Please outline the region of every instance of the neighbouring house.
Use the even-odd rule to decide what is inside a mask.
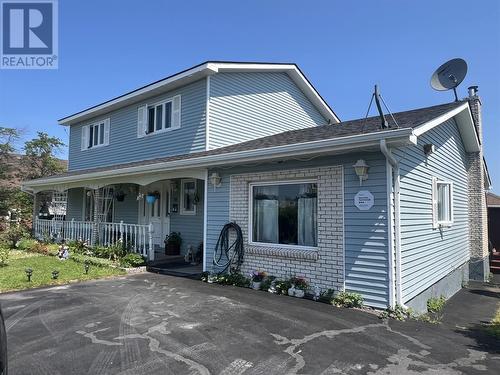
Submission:
[[[61,218],[65,217],[66,196],[66,192],[57,193],[53,191],[46,191],[38,194],[38,203],[34,212],[36,216],[51,219],[55,217]],[[21,188],[22,176],[28,173],[27,168],[22,162],[23,154],[11,153],[6,156],[5,161],[9,171],[7,178],[0,180],[0,189],[13,190]],[[19,207],[2,207],[0,210],[0,221],[4,221],[7,225],[11,223],[20,221],[19,211]],[[65,170],[67,169],[67,161],[62,159],[56,159],[57,163]]]
[[[489,270],[485,192],[489,182],[483,159],[482,143],[481,104],[475,88],[469,89],[469,97],[461,101],[387,115],[388,126],[383,126],[380,116],[342,122],[295,64],[207,62],[59,120],[70,131],[68,172],[57,176],[24,182],[24,189],[36,195],[48,190],[67,191],[68,205],[65,220],[57,221],[58,234],[66,238],[84,238],[94,243],[111,244],[120,238],[132,248],[153,260],[165,257],[162,242],[170,232],[181,232],[183,253],[203,243],[203,270],[215,271],[214,252],[221,230],[226,223],[233,222],[241,226],[244,248],[243,273],[258,269],[279,277],[305,276],[312,287],[361,293],[367,305],[382,308],[399,304],[423,311],[428,297],[439,295],[452,296],[469,278],[486,280]],[[39,235],[54,228],[49,221],[36,219],[35,232]]]
[[[488,213],[488,226],[489,242],[491,261],[491,271],[495,273],[500,273],[500,196],[497,195],[490,192],[486,193],[486,198]]]

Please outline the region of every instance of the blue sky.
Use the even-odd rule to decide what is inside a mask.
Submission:
[[[496,1],[429,0],[409,1],[282,1],[264,0],[242,1],[202,1],[60,0],[59,7],[59,69],[51,71],[0,70],[0,125],[24,129],[26,137],[33,136],[38,129],[68,140],[66,130],[57,124],[57,119],[207,60],[296,62],[338,115],[345,120],[364,116],[375,82],[380,85],[382,94],[390,109],[394,112],[447,102],[453,99],[452,92],[437,92],[430,89],[429,78],[435,68],[450,58],[461,57],[469,63],[469,73],[459,89],[459,95],[464,98],[468,85],[477,84],[483,101],[484,137],[486,156],[496,192],[500,194],[500,154],[497,150],[500,131],[500,2]]]

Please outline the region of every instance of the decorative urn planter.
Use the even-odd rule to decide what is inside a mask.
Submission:
[[[169,234],[171,235],[166,236],[165,241],[164,239],[165,249],[165,255],[180,255],[180,250],[182,242],[182,239],[179,232],[173,232]]]
[[[261,282],[252,281],[251,286],[252,289],[256,290],[260,290],[261,284]]]
[[[300,289],[295,289],[294,296],[295,297],[299,298],[303,298],[305,294],[304,290]]]

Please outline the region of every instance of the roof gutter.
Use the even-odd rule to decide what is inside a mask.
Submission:
[[[31,188],[40,186],[61,184],[87,180],[104,180],[114,177],[137,175],[142,175],[149,173],[172,171],[191,168],[198,168],[215,167],[230,164],[238,164],[266,160],[281,159],[289,157],[304,155],[347,152],[355,149],[372,147],[377,148],[381,139],[385,139],[393,145],[405,145],[416,142],[411,128],[405,128],[366,134],[361,134],[331,139],[327,139],[244,151],[221,153],[183,159],[115,169],[91,172],[84,174],[73,175],[40,179],[23,182],[22,187]]]
[[[389,274],[390,288],[390,304],[392,308],[395,304],[405,307],[402,300],[401,285],[401,242],[400,219],[400,182],[399,163],[388,148],[386,139],[380,139],[380,149],[388,162],[387,177],[388,203],[390,215],[388,225],[390,228],[389,262],[390,270]],[[394,214],[394,226],[390,223]],[[392,245],[394,237],[394,252]],[[393,274],[392,270],[395,270]]]

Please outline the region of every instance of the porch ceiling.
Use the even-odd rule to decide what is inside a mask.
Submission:
[[[188,169],[186,170],[172,171],[149,173],[146,172],[131,174],[120,176],[107,177],[105,176],[97,178],[93,177],[88,177],[84,174],[80,175],[80,179],[77,181],[63,183],[59,182],[49,183],[31,187],[24,187],[22,189],[31,193],[36,193],[49,190],[54,191],[63,191],[72,188],[78,188],[82,187],[92,189],[97,189],[105,186],[125,183],[134,184],[145,186],[158,181],[171,179],[186,178],[194,178],[204,180],[206,177],[206,169]]]

